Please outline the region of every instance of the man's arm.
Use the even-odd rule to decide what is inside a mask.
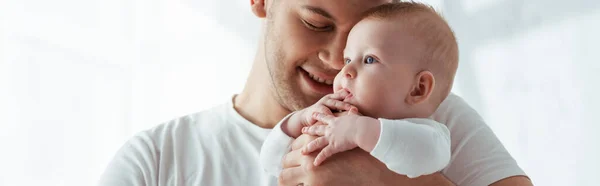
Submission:
[[[382,180],[383,184],[381,185],[390,186],[457,186],[449,180],[442,174],[438,172],[433,174],[421,176],[416,178],[409,178],[405,176],[397,174],[392,176],[395,178],[385,179],[387,180]]]
[[[506,178],[492,184],[489,186],[533,186],[533,185],[530,179],[525,176],[515,176],[507,178]]]
[[[413,179],[409,179],[406,177],[400,177],[396,178],[397,180],[391,182],[388,180],[385,182],[389,183],[384,185],[408,185],[431,186],[456,186],[441,173],[435,173],[435,174],[423,176]],[[513,176],[499,181],[492,184],[489,186],[533,186],[532,182],[525,176]]]

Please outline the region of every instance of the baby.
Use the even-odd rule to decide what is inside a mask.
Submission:
[[[334,80],[334,93],[326,96],[313,105],[302,110],[294,112],[284,118],[268,136],[261,150],[261,163],[268,173],[277,176],[281,170],[281,159],[288,152],[291,141],[303,133],[321,136],[305,146],[302,152],[306,154],[320,150],[313,164],[317,166],[334,154],[356,148],[363,149],[382,162],[392,171],[412,178],[437,172],[444,168],[450,162],[450,132],[444,124],[428,119],[450,92],[458,63],[458,47],[452,31],[446,22],[429,6],[413,2],[402,2],[383,5],[368,11],[363,19],[353,27],[349,34],[344,52],[345,65]],[[336,117],[332,115],[333,111],[348,111]]]

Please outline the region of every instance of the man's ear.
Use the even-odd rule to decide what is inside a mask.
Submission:
[[[258,17],[261,18],[265,18],[266,16],[266,12],[265,1],[267,0],[250,0],[252,12]]]
[[[428,100],[432,93],[435,85],[435,79],[433,75],[430,71],[422,71],[416,75],[416,79],[410,92],[406,99],[406,103],[413,105],[421,103],[424,101]]]

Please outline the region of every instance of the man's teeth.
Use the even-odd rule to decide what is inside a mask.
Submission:
[[[309,77],[310,77],[314,80],[321,83],[329,85],[332,85],[333,84],[333,80],[328,80],[322,79],[314,75],[309,73]]]

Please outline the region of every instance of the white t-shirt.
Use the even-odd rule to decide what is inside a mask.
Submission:
[[[446,167],[450,160],[451,152],[451,143],[449,130],[445,125],[431,119],[419,118],[410,118],[394,120],[384,119],[379,118],[380,135],[374,148],[370,154],[385,164],[387,168],[399,174],[405,175],[411,178],[434,173],[439,171]],[[291,149],[292,138],[286,135],[281,128],[282,124],[286,122],[293,113],[287,116],[276,125],[263,144],[261,148],[260,161],[267,174],[278,177],[282,169],[282,159]]]
[[[246,185],[277,185],[276,178],[268,175],[264,171],[259,162],[259,155],[261,146],[271,130],[258,127],[240,116],[233,108],[231,99],[228,103],[202,112],[178,118],[149,130],[141,132],[127,142],[117,153],[106,169],[98,185],[109,186],[147,186],[170,185],[200,185],[223,186]],[[436,121],[446,124],[451,134],[451,147],[452,155],[449,165],[441,172],[457,185],[466,186],[478,186],[487,185],[507,177],[525,174],[510,155],[478,114],[472,109],[458,96],[451,94],[440,106],[433,117]]]

